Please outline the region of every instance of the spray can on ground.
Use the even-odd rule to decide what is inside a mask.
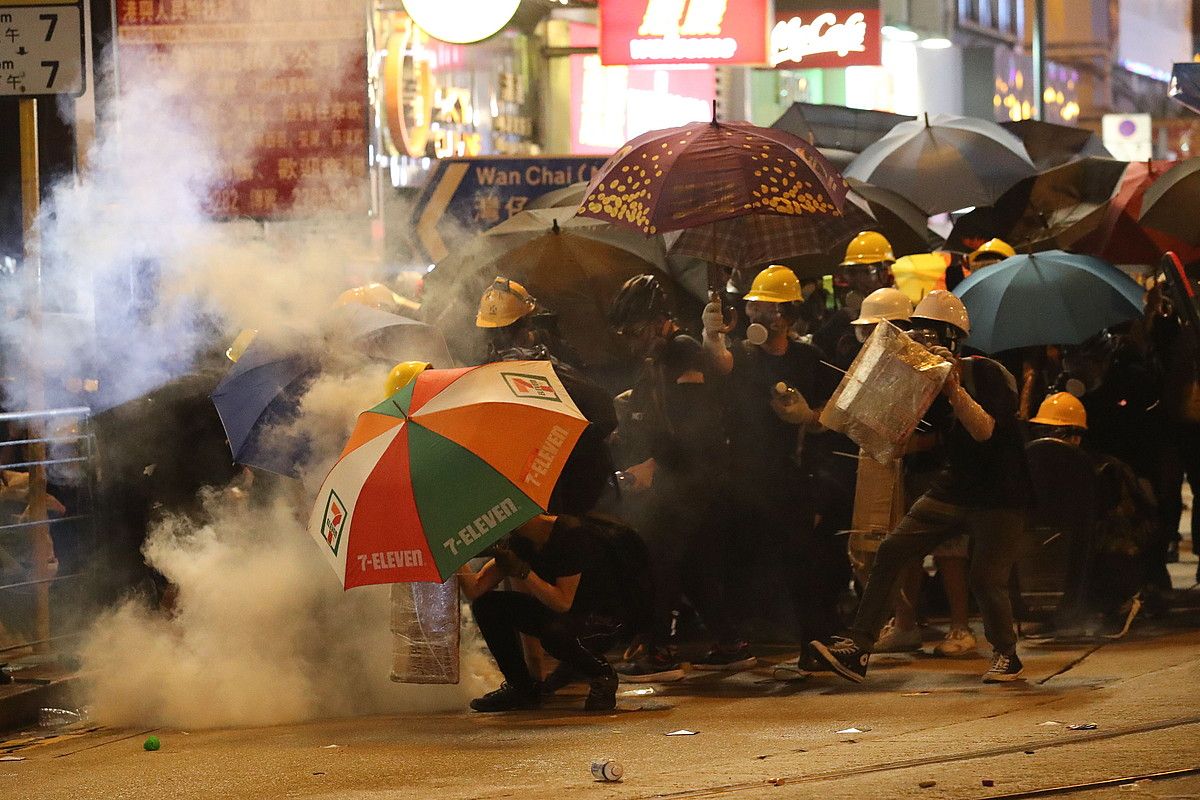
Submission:
[[[591,772],[595,780],[606,782],[618,782],[623,779],[624,769],[620,762],[613,759],[603,758],[593,759],[591,766]]]

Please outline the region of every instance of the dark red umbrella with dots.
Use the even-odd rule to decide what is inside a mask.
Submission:
[[[841,218],[848,188],[843,178],[814,146],[791,134],[742,122],[721,122],[712,121],[645,133],[622,146],[594,176],[580,205],[580,214],[639,230],[649,235],[694,228],[750,215],[767,214],[794,220],[798,228],[824,229],[830,217]],[[717,268],[710,270],[709,287],[717,291],[724,282]],[[810,236],[808,247],[819,248],[823,236]],[[780,237],[794,251],[796,237]],[[803,255],[799,251],[781,255]]]

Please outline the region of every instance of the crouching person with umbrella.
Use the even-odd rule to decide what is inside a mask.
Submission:
[[[542,514],[523,524],[505,541],[493,547],[493,556],[477,573],[465,564],[458,573],[463,592],[471,602],[473,614],[485,641],[505,679],[501,687],[471,702],[472,709],[483,713],[535,708],[541,704],[541,690],[529,671],[518,633],[536,638],[551,655],[588,680],[591,687],[583,708],[588,711],[606,711],[615,708],[618,676],[601,653],[605,645],[589,647],[583,643],[591,638],[613,643],[619,626],[619,604],[610,592],[618,577],[607,574],[598,534],[584,519]],[[497,588],[506,576],[515,592]]]

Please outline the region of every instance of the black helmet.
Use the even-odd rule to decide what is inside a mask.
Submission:
[[[633,325],[650,321],[662,317],[671,317],[668,297],[656,276],[649,274],[640,274],[626,281],[612,302],[609,311],[609,322],[618,331]]]

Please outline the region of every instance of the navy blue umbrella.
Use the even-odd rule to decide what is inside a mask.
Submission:
[[[451,359],[441,334],[430,325],[353,303],[333,310],[321,334],[302,341],[301,346],[287,351],[255,339],[212,392],[212,399],[224,427],[235,462],[297,478],[299,465],[307,460],[311,444],[307,435],[293,424],[298,416],[300,401],[313,382],[325,371],[347,372],[373,361],[390,365],[403,360],[426,360],[437,366],[451,366]]]
[[[966,306],[973,328],[965,344],[981,351],[991,353],[1027,346],[1079,344],[1107,328],[1140,316],[1143,312],[1143,289],[1117,267],[1097,258],[1054,250],[1032,254],[1021,254],[975,272],[953,290]]]

